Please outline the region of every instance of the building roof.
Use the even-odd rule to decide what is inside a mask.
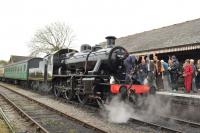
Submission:
[[[32,58],[34,57],[22,56],[11,55],[9,62],[10,63],[15,63],[23,60],[27,60]]]
[[[135,34],[124,37],[118,38],[116,41],[116,45],[119,45],[125,47],[129,52],[134,53],[145,51],[148,51],[158,49],[169,48],[173,47],[189,45],[193,44],[198,43],[200,42],[200,19],[196,19],[196,20],[187,21],[182,23],[176,24],[169,26],[151,30],[140,33]]]

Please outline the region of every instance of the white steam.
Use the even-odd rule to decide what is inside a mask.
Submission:
[[[132,115],[133,111],[133,107],[132,109],[131,106],[127,103],[123,101],[122,102],[118,96],[115,96],[108,105],[104,105],[105,109],[107,112],[107,116],[105,116],[109,119],[107,120],[114,123],[126,123]]]
[[[105,104],[101,114],[110,122],[117,123],[126,123],[129,119],[130,118],[134,118],[142,120],[151,121],[155,121],[159,119],[157,116],[158,115],[162,115],[164,116],[170,114],[171,110],[171,100],[167,100],[167,101],[164,100],[160,97],[155,96],[157,95],[151,95],[153,96],[149,96],[145,97],[146,96],[139,97],[138,102],[137,100],[137,105],[133,106],[133,103],[132,103],[125,101],[120,100],[120,97],[118,96],[113,97],[110,103],[109,104]]]

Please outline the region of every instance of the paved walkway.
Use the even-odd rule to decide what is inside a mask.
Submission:
[[[165,91],[158,91],[157,94],[160,95],[174,96],[179,97],[184,97],[189,98],[200,99],[200,92],[196,93],[190,92],[192,93],[185,93],[182,91],[173,92]]]

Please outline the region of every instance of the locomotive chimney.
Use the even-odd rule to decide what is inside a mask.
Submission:
[[[115,42],[116,38],[115,36],[108,36],[106,37],[107,41],[107,48],[111,48],[115,46]]]

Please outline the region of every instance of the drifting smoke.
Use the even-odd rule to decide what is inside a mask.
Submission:
[[[137,106],[133,106],[133,103],[132,103],[125,101],[120,100],[119,96],[117,96],[113,97],[111,101],[108,105],[104,105],[104,111],[102,111],[102,113],[103,117],[108,119],[108,121],[115,123],[125,123],[131,118],[133,118],[148,121],[157,121],[159,118],[155,115],[164,115],[162,116],[168,115],[171,111],[171,101],[169,100],[163,100],[162,98],[155,95],[150,95],[147,97],[140,97],[137,102]]]
[[[133,109],[130,105],[130,104],[120,100],[119,96],[115,96],[108,105],[104,105],[104,108],[107,113],[106,117],[105,115],[105,111],[104,113],[104,117],[108,118],[108,121],[115,123],[126,123],[132,115],[133,113]]]
[[[169,114],[170,114],[171,110],[171,100],[167,99],[163,99],[163,97],[161,97],[154,95],[149,95],[148,97],[139,99],[138,101],[138,105],[141,109],[143,113],[141,114],[141,118],[147,120],[147,121],[151,121],[154,120],[152,121],[159,119],[157,116],[165,116]]]

